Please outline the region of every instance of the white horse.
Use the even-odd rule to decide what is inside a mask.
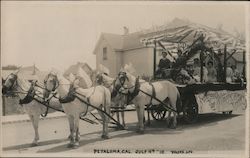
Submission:
[[[119,93],[118,91],[119,87],[115,87],[115,83],[116,81],[115,79],[110,77],[103,73],[99,73],[96,78],[96,82],[103,85],[110,90],[111,94],[111,102],[112,106],[117,107],[117,108],[122,110],[125,109],[127,101],[127,97],[124,95]],[[124,111],[122,111],[121,114],[122,124],[125,129],[127,128],[125,122],[124,115]],[[119,112],[116,112],[117,120],[119,123],[120,121],[120,117]]]
[[[34,101],[34,97],[38,100],[42,102],[43,102],[45,98],[43,97],[49,93],[42,91],[44,90],[36,86],[32,83],[18,76],[19,69],[17,72],[13,73],[10,74],[3,83],[2,88],[2,92],[4,95],[10,92],[17,94],[20,100],[20,103],[24,111],[28,114],[33,126],[35,132],[35,136],[31,146],[37,146],[38,144],[39,137],[39,133],[38,131],[40,115],[42,114],[54,112],[54,110],[52,109],[46,109],[48,108],[35,100]],[[57,109],[61,108],[61,107],[60,103],[55,99],[53,97],[50,101],[49,99],[50,105],[54,105],[52,106]]]
[[[56,79],[58,83],[57,92],[61,101],[63,109],[66,114],[67,115],[70,127],[70,142],[68,145],[68,147],[78,148],[80,139],[79,134],[79,118],[81,114],[88,114],[86,113],[93,110],[96,109],[86,104],[87,103],[92,105],[97,108],[102,109],[108,114],[110,114],[111,95],[108,89],[103,86],[99,86],[93,87],[86,89],[84,89],[78,86],[77,83],[80,80],[76,80],[73,82],[71,82],[58,73],[57,77],[49,76],[47,84],[46,82],[46,87],[49,91],[55,88],[55,84],[51,81]],[[108,131],[108,126],[109,118],[103,113],[99,111],[98,111],[103,120],[103,125],[102,138],[106,139],[109,138]]]
[[[150,104],[153,105],[158,105],[160,104],[159,100],[167,104],[172,108],[174,116],[173,119],[173,128],[175,128],[177,124],[177,108],[177,104],[181,104],[179,91],[178,90],[174,84],[168,81],[162,81],[154,82],[150,84],[149,82],[137,80],[129,71],[125,65],[125,69],[120,71],[119,75],[118,73],[119,84],[121,87],[119,91],[124,94],[133,94],[133,92],[137,91],[137,94],[134,95],[132,99],[132,103],[134,103],[136,107],[138,119],[138,125],[139,127],[138,132],[143,134],[144,130],[144,110],[145,106]],[[169,124],[171,114],[171,110],[167,119],[167,123]],[[153,96],[155,93],[155,98],[150,96]]]

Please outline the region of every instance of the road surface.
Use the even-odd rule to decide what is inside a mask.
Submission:
[[[221,114],[204,114],[199,116],[199,122],[192,124],[186,124],[181,120],[179,120],[177,129],[171,129],[167,127],[164,121],[160,122],[152,121],[151,127],[146,127],[145,134],[136,134],[136,122],[137,120],[135,112],[127,112],[125,117],[128,126],[128,130],[124,130],[118,131],[110,128],[110,134],[111,138],[107,140],[103,140],[100,138],[102,129],[100,125],[92,125],[82,121],[80,123],[80,130],[81,136],[80,147],[77,149],[71,149],[67,148],[68,141],[66,138],[69,133],[68,122],[66,117],[40,121],[39,127],[40,139],[39,146],[33,147],[29,147],[33,139],[33,129],[30,122],[15,123],[3,125],[3,153],[73,153],[84,153],[103,152],[107,152],[107,150],[123,150],[127,152],[147,152],[151,149],[157,150],[157,152],[166,151],[173,152],[190,152],[197,153],[206,151],[215,152],[227,151],[241,153],[243,152],[245,144],[245,111],[234,113],[230,116],[225,116]],[[141,150],[139,149],[147,149],[147,151]]]

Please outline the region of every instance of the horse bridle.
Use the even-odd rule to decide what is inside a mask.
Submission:
[[[14,86],[17,85],[17,75],[13,73],[12,73],[10,74],[9,74],[7,78],[9,78],[9,76],[13,75],[11,76],[15,76],[13,78],[9,79],[11,83],[11,86],[10,87],[6,87],[4,84],[3,88],[6,88],[7,92],[11,90],[11,88],[12,90]],[[6,80],[5,81],[6,83]]]
[[[117,77],[119,81],[121,86],[118,90],[116,89],[118,92],[119,93],[124,95],[128,95],[130,93],[124,93],[120,91],[120,88],[123,88],[125,90],[129,90],[136,87],[134,86],[136,85],[134,85],[130,87],[125,87],[124,85],[126,80],[129,81],[129,77],[128,79],[126,72],[119,72],[118,77]]]
[[[49,91],[47,92],[52,92],[56,90],[59,86],[59,82],[57,76],[51,73],[50,72],[44,80],[45,90]],[[48,80],[51,75],[53,78],[53,84],[54,86],[52,90],[48,90],[47,85]]]
[[[7,77],[7,79],[10,75],[15,76],[13,78],[15,79],[10,79],[10,82],[12,82],[10,87],[7,89],[6,94],[8,94],[11,90],[12,89],[16,86],[16,87],[19,86],[20,87],[22,91],[17,91],[13,92],[13,94],[18,93],[23,93],[29,95],[30,95],[30,89],[35,86],[36,82],[35,83],[31,83],[31,85],[28,91],[22,88],[23,87],[19,85],[18,82],[18,76],[16,74],[12,73]]]

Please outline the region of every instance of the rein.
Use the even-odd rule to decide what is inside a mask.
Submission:
[[[134,91],[132,93],[128,92],[129,93],[123,93],[119,91],[119,93],[123,94],[128,96],[127,104],[129,104],[139,93],[140,92],[141,92],[146,95],[150,97],[151,97],[150,102],[150,104],[152,104],[152,100],[155,99],[157,101],[166,109],[177,113],[178,112],[167,105],[162,101],[160,99],[156,98],[155,89],[152,83],[146,82],[148,83],[150,83],[148,84],[152,86],[152,94],[150,94],[140,89],[139,77],[137,77],[135,83],[135,85],[130,87],[134,87]],[[126,89],[131,89],[129,88],[124,87],[124,85],[121,85],[122,87]],[[130,97],[132,98],[129,98]]]

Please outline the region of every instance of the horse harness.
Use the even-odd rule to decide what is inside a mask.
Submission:
[[[140,90],[140,88],[139,77],[137,77],[135,82],[134,91],[132,92],[128,91],[127,98],[127,104],[128,106],[130,102],[139,94]]]
[[[36,84],[32,83],[28,91],[26,96],[22,99],[19,99],[19,103],[22,107],[23,104],[29,104],[33,99],[35,95],[35,90],[34,85]]]

